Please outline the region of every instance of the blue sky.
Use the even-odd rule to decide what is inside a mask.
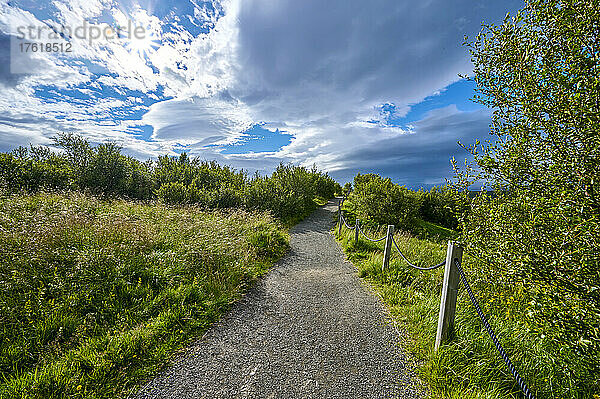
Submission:
[[[49,144],[52,136],[63,131],[80,133],[93,142],[112,140],[122,145],[126,153],[141,159],[186,151],[193,155],[252,171],[269,172],[280,162],[319,166],[344,183],[357,173],[376,172],[393,178],[396,182],[416,188],[440,184],[452,174],[449,159],[467,157],[457,143],[488,139],[490,111],[470,102],[474,86],[457,75],[471,72],[468,50],[462,44],[464,35],[475,36],[483,21],[499,23],[507,13],[521,8],[521,1],[441,1],[269,0],[53,0],[0,0],[0,151],[8,151],[20,145]],[[71,52],[25,53],[18,48],[19,27],[95,26],[101,28],[127,25],[144,27],[144,38],[106,41],[70,37]]]

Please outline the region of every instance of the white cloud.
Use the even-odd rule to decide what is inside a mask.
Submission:
[[[216,97],[204,98],[198,96],[189,98],[168,100],[154,104],[142,118],[142,122],[154,126],[153,138],[157,140],[191,144],[197,143],[212,144],[223,144],[231,142],[240,137],[242,132],[252,126],[253,120],[249,117],[245,108],[239,101],[232,98],[225,92]]]

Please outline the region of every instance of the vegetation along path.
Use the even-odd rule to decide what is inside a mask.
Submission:
[[[345,260],[341,250],[330,233],[337,204],[329,202],[291,230],[291,250],[228,314],[180,358],[137,393],[136,398],[376,398],[418,398],[416,386],[409,373],[406,358],[398,344],[398,333],[386,318],[383,306],[377,297],[361,284],[353,266]]]

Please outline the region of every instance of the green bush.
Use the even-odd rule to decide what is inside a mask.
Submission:
[[[30,153],[27,149],[21,148],[12,154],[6,153],[0,153],[0,187],[13,191],[18,190],[22,190],[28,192],[33,192],[42,188],[49,189],[59,189],[70,188],[74,186],[73,173],[69,164],[63,159],[49,152],[47,153],[47,157],[42,158],[36,157],[30,157]]]
[[[280,165],[271,176],[256,176],[249,180],[245,171],[237,171],[231,167],[190,157],[185,152],[177,157],[161,156],[155,161],[142,162],[121,154],[121,148],[114,143],[104,143],[94,146],[78,135],[62,134],[54,139],[54,144],[61,152],[52,151],[47,147],[19,148],[10,154],[0,154],[0,187],[11,192],[33,192],[43,189],[75,189],[86,190],[97,195],[143,199],[158,199],[169,204],[194,204],[207,209],[242,207],[270,212],[281,220],[293,223],[315,208],[315,199],[329,199],[340,189],[339,185],[325,173],[320,172],[314,166],[310,169],[289,165]]]
[[[388,178],[384,178],[375,174],[357,174],[354,179],[354,188],[349,197],[354,207],[355,214],[362,220],[378,225],[394,224],[398,229],[410,230],[414,225],[419,213],[421,199],[418,194],[410,190],[403,186],[396,185]]]
[[[352,183],[350,182],[346,182],[341,190],[341,194],[344,196],[348,196],[352,190]]]
[[[419,211],[420,216],[423,220],[437,224],[450,229],[458,229],[459,221],[467,212],[469,199],[465,192],[457,191],[450,186],[432,187],[429,191],[421,193],[422,198],[421,207]]]
[[[244,204],[249,209],[266,210],[270,211],[277,217],[285,221],[292,221],[309,213],[316,208],[315,197],[330,198],[335,194],[336,182],[326,174],[319,172],[314,168],[310,171],[303,167],[280,164],[271,176],[263,177],[258,175],[254,176],[244,191]]]
[[[526,307],[519,319],[531,325],[532,332],[546,336],[565,359],[572,357],[579,359],[577,368],[563,370],[577,377],[578,385],[573,390],[589,390],[593,380],[598,391],[600,368],[600,208],[600,130],[600,84],[597,29],[590,29],[600,18],[600,9],[592,2],[550,1],[531,0],[515,17],[507,17],[500,26],[486,25],[474,41],[468,43],[474,64],[474,80],[477,86],[476,100],[494,110],[491,130],[493,141],[469,147],[476,162],[458,173],[458,184],[466,186],[474,181],[487,182],[494,190],[495,196],[482,194],[473,200],[467,218],[462,222],[463,240],[471,253],[479,257],[478,267],[489,281],[522,288]]]
[[[96,147],[90,154],[90,158],[86,167],[81,173],[82,177],[80,183],[82,187],[89,188],[94,194],[125,195],[128,191],[127,183],[128,173],[128,165],[126,157],[120,153],[120,147],[113,143],[103,143]]]
[[[166,182],[161,185],[156,194],[158,198],[166,203],[175,204],[185,204],[190,203],[191,197],[189,188],[185,184],[181,182]]]

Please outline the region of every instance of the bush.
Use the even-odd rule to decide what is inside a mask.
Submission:
[[[175,204],[185,204],[190,203],[191,197],[189,188],[181,182],[167,182],[162,184],[156,193],[158,198],[166,203]]]
[[[469,199],[465,192],[458,191],[449,186],[432,187],[429,191],[421,193],[422,199],[421,207],[419,211],[420,216],[423,220],[437,224],[450,229],[457,229],[459,225],[459,219],[466,214]]]
[[[384,178],[375,174],[367,174],[365,175],[357,174],[354,179],[354,189],[351,193],[349,198],[353,205],[357,216],[363,220],[370,222],[376,225],[381,225],[394,224],[398,229],[410,230],[414,224],[419,212],[421,199],[418,194],[410,190],[403,186],[396,185],[388,178]]]
[[[463,240],[468,246],[468,250],[482,260],[478,266],[493,281],[523,288],[528,306],[521,318],[532,326],[532,330],[549,337],[565,359],[575,357],[582,361],[577,370],[565,370],[579,376],[580,386],[571,389],[588,390],[592,380],[597,388],[600,372],[600,229],[600,165],[599,158],[600,87],[597,28],[600,12],[591,2],[549,1],[532,0],[514,17],[507,17],[500,26],[486,25],[474,41],[468,44],[471,50],[478,93],[475,100],[494,110],[491,131],[496,141],[470,147],[477,163],[458,173],[458,184],[465,186],[476,180],[486,182],[494,188],[496,196],[481,195],[473,200],[469,214],[463,224]]]
[[[142,162],[121,154],[121,147],[113,143],[104,143],[94,147],[81,137],[73,134],[62,134],[55,138],[54,143],[62,152],[55,152],[46,147],[19,148],[11,154],[0,154],[0,187],[11,192],[27,191],[32,192],[42,189],[83,189],[98,195],[142,199],[158,199],[170,204],[194,204],[207,209],[242,207],[270,212],[281,220],[288,222],[296,221],[315,208],[315,198],[329,199],[341,188],[333,179],[313,166],[310,170],[303,167],[281,164],[271,176],[248,178],[246,173],[217,163],[191,158],[185,153],[177,157],[161,156],[155,161]]]
[[[348,196],[352,190],[352,183],[350,182],[346,182],[341,190],[341,194],[344,196]]]
[[[330,198],[335,194],[336,182],[326,174],[319,172],[314,168],[310,171],[303,167],[280,164],[273,174],[269,177],[262,177],[257,175],[251,180],[244,193],[244,204],[249,209],[268,210],[281,220],[292,221],[315,209],[316,205],[314,201],[316,197]]]
[[[6,153],[0,153],[0,186],[11,191],[15,191],[22,190],[28,192],[32,192],[42,189],[57,189],[70,188],[74,185],[72,169],[68,163],[63,159],[49,152],[42,158],[21,147],[12,154]]]
[[[113,143],[104,143],[95,148],[90,154],[89,160],[86,167],[80,172],[81,176],[80,185],[91,190],[94,194],[121,195],[126,195],[129,191],[127,186],[128,170],[127,158],[120,153],[120,147]]]

